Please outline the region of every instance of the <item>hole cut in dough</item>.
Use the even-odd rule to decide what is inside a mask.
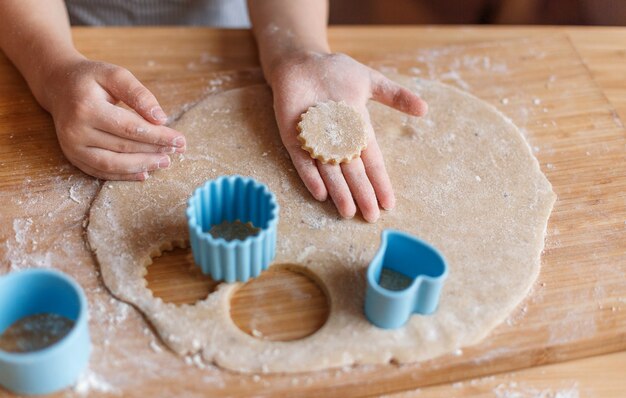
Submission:
[[[191,247],[176,247],[162,249],[161,253],[152,258],[151,264],[147,266],[145,278],[148,288],[156,298],[160,298],[164,302],[178,305],[187,304],[192,305],[207,298],[211,293],[215,291],[220,282],[212,280],[209,275],[204,275],[199,267],[194,263]]]
[[[274,264],[257,278],[250,280],[235,291],[230,303],[230,313],[233,321],[239,329],[251,336],[270,341],[289,341],[301,339],[314,334],[325,324],[330,312],[330,303],[323,284],[307,271],[304,267],[293,264]]]

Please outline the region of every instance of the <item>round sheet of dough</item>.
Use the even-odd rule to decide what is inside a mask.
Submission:
[[[174,127],[187,135],[188,153],[176,159],[169,170],[158,171],[146,182],[107,182],[91,208],[88,239],[99,261],[104,282],[115,296],[138,307],[153,324],[165,343],[179,354],[201,352],[205,360],[225,368],[246,372],[301,372],[354,364],[380,364],[392,360],[403,363],[429,359],[481,340],[522,301],[538,275],[546,225],[555,197],[521,133],[509,120],[491,106],[470,95],[443,84],[400,77],[400,82],[419,94],[429,103],[429,114],[423,118],[410,117],[376,103],[370,104],[371,117],[397,197],[396,209],[383,213],[377,224],[339,218],[331,202],[317,203],[305,189],[280,141],[273,114],[271,92],[267,86],[256,86],[225,92],[205,99],[176,122]],[[174,243],[182,245],[187,237],[185,211],[187,199],[197,185],[223,174],[249,175],[267,184],[277,196],[281,208],[276,263],[299,263],[317,278],[329,294],[331,310],[327,323],[315,334],[297,341],[275,342],[254,338],[239,330],[229,316],[229,300],[237,284],[223,284],[206,299],[193,305],[171,305],[153,297],[143,277],[151,256]],[[449,263],[449,277],[444,285],[438,310],[432,316],[413,315],[404,328],[383,331],[370,324],[363,315],[366,267],[379,246],[381,231],[386,228],[402,229],[432,243],[443,252]]]

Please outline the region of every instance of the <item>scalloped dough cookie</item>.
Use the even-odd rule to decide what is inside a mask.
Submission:
[[[357,110],[351,107],[344,102],[327,101],[309,108],[301,117],[298,127],[299,132],[298,139],[302,144],[302,148],[309,153],[311,157],[323,163],[337,164],[349,162],[360,155],[367,145],[367,135],[364,120]]]
[[[270,90],[267,86],[253,86],[212,95],[185,113],[173,126],[187,135],[188,152],[176,158],[169,170],[156,171],[146,182],[106,182],[92,205],[88,230],[88,240],[97,257],[104,282],[115,296],[141,309],[167,346],[180,355],[200,353],[204,360],[232,370],[244,372],[302,372],[359,364],[405,363],[426,360],[478,342],[507,317],[529,291],[539,272],[545,232],[555,195],[519,129],[494,107],[458,89],[439,83],[403,77],[394,78],[426,100],[431,108],[424,118],[411,117],[377,103],[367,105],[397,198],[396,209],[383,213],[377,223],[339,219],[332,202],[319,203],[312,198],[298,176],[282,144],[275,121]],[[165,248],[184,244],[188,234],[185,212],[187,198],[197,186],[220,175],[235,173],[252,177],[267,184],[276,195],[281,208],[275,263],[296,263],[315,276],[329,296],[331,306],[328,321],[319,331],[303,339],[283,342],[258,339],[239,330],[230,317],[230,300],[238,284],[221,284],[215,292],[194,305],[174,305],[153,297],[145,282],[146,265]],[[366,269],[380,243],[381,231],[391,227],[419,236],[439,248],[448,260],[449,272],[437,312],[429,316],[413,315],[404,327],[387,331],[370,325],[363,313]]]

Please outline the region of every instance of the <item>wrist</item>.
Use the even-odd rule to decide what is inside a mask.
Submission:
[[[330,54],[330,49],[325,32],[321,33],[307,32],[303,31],[295,32],[289,29],[280,29],[272,23],[263,29],[255,30],[255,34],[259,48],[261,65],[267,82],[271,85],[273,78],[276,74],[276,70],[281,70],[286,65],[305,61],[306,59],[318,56]]]
[[[271,87],[273,87],[275,81],[279,80],[295,66],[323,58],[331,54],[330,50],[326,47],[309,47],[307,48],[299,48],[283,51],[278,53],[267,62],[263,64],[263,70],[266,80]]]
[[[38,63],[33,70],[30,71],[29,76],[25,76],[28,83],[33,94],[41,106],[48,111],[52,113],[53,106],[56,101],[60,91],[67,89],[62,82],[68,75],[74,65],[78,64],[86,59],[83,55],[73,48],[63,52],[47,55],[45,54],[38,58]]]

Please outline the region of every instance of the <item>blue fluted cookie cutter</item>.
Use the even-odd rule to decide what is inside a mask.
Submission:
[[[433,247],[427,243],[406,233],[389,229],[383,231],[381,246],[369,266],[367,272],[367,287],[365,299],[365,314],[368,320],[378,327],[388,329],[399,328],[405,324],[413,313],[430,314],[436,310],[439,300],[440,292],[447,274],[447,264],[443,256]],[[384,268],[397,272],[411,279],[411,284],[403,290],[390,290],[380,285],[381,272]]]
[[[226,282],[245,281],[252,277],[256,277],[267,268],[275,256],[279,206],[275,196],[266,185],[253,179],[236,175],[234,176],[224,176],[209,181],[197,188],[189,200],[186,212],[188,221],[190,240],[195,263],[201,268],[204,274],[209,274],[213,280]],[[254,227],[260,228],[260,232],[243,240],[235,240],[227,241],[223,238],[215,238],[208,232],[211,226],[220,224],[224,221],[233,222],[238,220],[244,223],[251,222]]]
[[[60,272],[47,269],[31,269],[12,273],[0,277],[0,334],[17,321],[27,316],[45,313],[50,313],[63,316],[74,321],[72,329],[59,341],[45,348],[35,351],[20,353],[8,352],[0,350],[0,385],[16,393],[30,395],[52,393],[70,386],[74,384],[88,363],[91,351],[91,344],[88,326],[88,315],[87,302],[80,286],[71,278]]]

